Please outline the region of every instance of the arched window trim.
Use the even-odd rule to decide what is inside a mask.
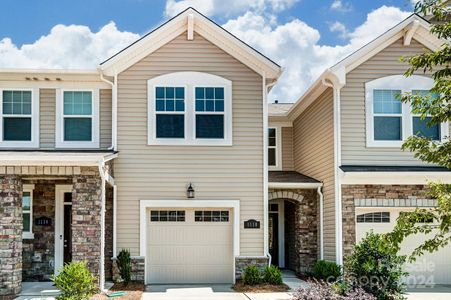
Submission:
[[[408,137],[413,135],[412,113],[410,105],[407,103],[402,103],[401,117],[402,121],[401,140],[391,141],[387,141],[375,140],[374,135],[374,110],[373,101],[374,90],[401,90],[401,93],[410,92],[413,90],[429,90],[433,87],[434,81],[429,77],[417,75],[406,77],[403,75],[393,75],[376,79],[366,83],[365,86],[365,100],[366,122],[366,143],[367,147],[392,147],[399,148]],[[449,128],[448,123],[442,123],[440,129],[441,136],[440,139],[442,140],[449,135]]]
[[[176,72],[159,76],[148,80],[148,145],[181,145],[204,146],[232,146],[232,83],[231,81],[219,76],[201,72]],[[196,87],[213,87],[224,88],[224,138],[196,138],[196,126],[195,91]],[[156,133],[156,108],[155,95],[156,87],[184,87],[184,112],[179,111],[175,113],[184,115],[184,138],[157,138]]]

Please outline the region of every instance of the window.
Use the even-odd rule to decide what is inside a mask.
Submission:
[[[414,115],[412,117],[412,130],[413,128],[412,134],[417,135],[422,137],[426,137],[436,141],[440,140],[441,136],[441,129],[439,125],[435,124],[431,126],[429,123],[431,121],[431,117],[426,117],[422,119],[420,116]],[[417,94],[421,96],[427,96],[430,92],[427,90],[413,90],[411,94]],[[434,97],[434,95],[431,96]]]
[[[153,222],[184,222],[185,220],[185,211],[178,211],[158,210],[152,210],[151,212],[151,216],[150,221]]]
[[[399,148],[408,137],[414,134],[430,137],[434,140],[440,140],[447,136],[449,131],[446,123],[439,126],[428,126],[429,117],[422,119],[418,116],[412,114],[411,108],[409,104],[400,102],[400,95],[408,92],[426,94],[433,85],[433,80],[429,77],[414,75],[406,78],[402,75],[396,75],[380,78],[369,82],[365,84],[366,93],[366,133],[367,147],[394,147]]]
[[[23,228],[23,238],[26,239],[30,239],[34,238],[34,236],[32,232],[33,218],[33,193],[34,185],[23,185],[22,202],[22,206]]]
[[[185,106],[185,91],[184,87],[161,87],[159,86],[155,88],[156,126],[156,138],[179,138],[183,139],[185,136],[184,116]]]
[[[281,154],[280,144],[281,142],[281,128],[279,127],[272,127],[268,128],[268,162],[269,170],[281,170],[281,159],[282,161]]]
[[[177,72],[156,77],[148,81],[148,145],[232,145],[232,117],[231,82],[221,77],[205,73],[195,72]]]
[[[388,212],[373,212],[371,213],[367,213],[358,215],[356,219],[357,219],[357,223],[390,223],[390,213]]]
[[[38,137],[39,135],[39,109],[38,97],[35,97],[36,91],[29,89],[3,89],[0,93],[1,111],[0,130],[1,128],[0,146],[5,147],[19,147],[28,148],[26,147],[37,148],[39,145]]]
[[[229,212],[227,211],[195,211],[195,222],[228,222],[229,220]]]
[[[57,112],[56,147],[58,148],[99,148],[99,98],[98,90],[60,90],[57,102]]]
[[[196,132],[196,139],[224,139],[224,87],[195,87]]]

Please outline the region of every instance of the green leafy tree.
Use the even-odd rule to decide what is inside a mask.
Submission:
[[[409,63],[409,68],[405,73],[406,77],[422,72],[430,74],[434,81],[434,85],[428,94],[417,94],[407,93],[401,96],[402,101],[411,104],[412,112],[424,120],[429,117],[427,125],[432,126],[451,121],[451,70],[450,66],[451,56],[450,40],[451,36],[450,8],[449,1],[441,0],[422,0],[415,5],[415,12],[421,15],[431,17],[434,23],[430,28],[430,32],[443,40],[443,44],[438,50],[421,53],[413,56],[400,58],[404,61]],[[429,194],[431,198],[437,199],[437,206],[431,210],[420,209],[400,215],[393,232],[385,237],[399,250],[401,242],[407,237],[416,234],[430,234],[430,237],[413,251],[409,258],[412,261],[426,251],[433,252],[446,245],[451,241],[451,185],[438,182],[429,184]],[[403,144],[402,149],[413,152],[415,157],[423,161],[451,169],[451,142],[448,137],[443,141],[434,141],[429,138],[421,136],[412,136]]]

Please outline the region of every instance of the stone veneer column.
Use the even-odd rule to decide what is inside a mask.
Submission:
[[[360,195],[363,197],[365,194],[365,186],[348,186],[342,185],[342,218],[343,240],[343,253],[344,259],[352,253],[356,240],[356,235],[355,212],[355,207],[354,200],[356,195]]]
[[[101,206],[101,179],[98,173],[94,172],[87,175],[82,173],[82,175],[74,175],[73,178],[72,221],[72,261],[86,261],[91,272],[97,277],[99,276],[101,248],[100,214]]]
[[[14,298],[12,296],[21,292],[22,272],[22,232],[23,228],[22,213],[22,205],[21,201],[22,195],[22,182],[20,177],[15,175],[5,175],[0,177],[1,186],[0,187],[0,299]]]

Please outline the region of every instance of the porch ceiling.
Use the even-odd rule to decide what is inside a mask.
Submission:
[[[0,151],[0,166],[98,166],[100,162],[110,160],[117,157],[118,153],[113,151],[91,151],[86,151]]]

